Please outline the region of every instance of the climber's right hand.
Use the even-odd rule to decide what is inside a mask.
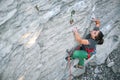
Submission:
[[[75,29],[74,27],[72,31],[75,32],[73,33],[78,32],[78,30],[76,26]]]

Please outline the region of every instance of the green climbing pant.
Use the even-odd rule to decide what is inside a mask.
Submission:
[[[79,61],[78,65],[83,66],[84,66],[84,59],[86,59],[88,55],[88,53],[86,51],[82,50],[75,50],[73,54],[71,56],[72,59],[74,59],[78,58],[79,60]]]

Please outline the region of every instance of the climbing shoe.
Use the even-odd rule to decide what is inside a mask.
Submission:
[[[83,66],[76,64],[78,65],[74,65],[74,68],[78,68],[83,69]]]
[[[72,50],[68,50],[67,48],[66,52],[69,53],[67,54],[71,56],[72,54]]]
[[[72,58],[68,56],[64,59],[67,60],[65,61],[72,60]]]

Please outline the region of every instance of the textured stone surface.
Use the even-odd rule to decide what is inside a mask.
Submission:
[[[97,56],[96,54],[94,58],[93,56],[93,62],[94,60],[96,64],[103,64],[108,56],[117,46],[120,41],[120,1],[118,0],[63,0],[0,0],[0,80],[67,80],[69,75],[69,71],[68,68],[67,63],[64,59],[67,55],[65,51],[77,45],[77,44],[74,39],[72,32],[73,27],[78,27],[80,34],[82,37],[86,33],[86,29],[90,30],[94,27],[94,23],[91,22],[91,17],[98,17],[101,21],[101,30],[104,32],[105,36],[105,42],[102,46],[98,46],[97,49]],[[84,70],[76,69],[72,67],[72,72],[74,76],[79,75],[85,72],[85,68]],[[71,10],[75,10],[75,14],[72,17],[75,23],[71,24],[69,22],[71,18]],[[114,72],[116,72],[116,67],[112,66]],[[73,60],[72,65],[77,64]],[[96,69],[95,73],[100,73]],[[101,75],[100,78],[104,78]],[[116,65],[116,61],[115,64],[113,65]]]
[[[119,64],[120,59],[119,57],[120,57],[119,53],[120,51],[120,42],[116,49],[114,49],[108,57],[104,64],[103,64],[96,66],[90,66],[90,65],[86,67],[86,69],[85,73],[80,76],[75,76],[75,78],[74,76],[75,80],[82,80],[80,79],[85,80],[87,80],[85,79],[90,80],[120,80],[120,67],[119,69],[120,63]],[[114,63],[111,67],[109,66],[108,65],[108,61],[109,63],[114,62]]]

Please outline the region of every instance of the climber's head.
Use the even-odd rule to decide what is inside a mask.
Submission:
[[[102,32],[100,31],[98,31],[94,30],[90,32],[91,36],[91,38],[97,41],[97,44],[103,44],[104,40],[103,38],[104,36]]]

